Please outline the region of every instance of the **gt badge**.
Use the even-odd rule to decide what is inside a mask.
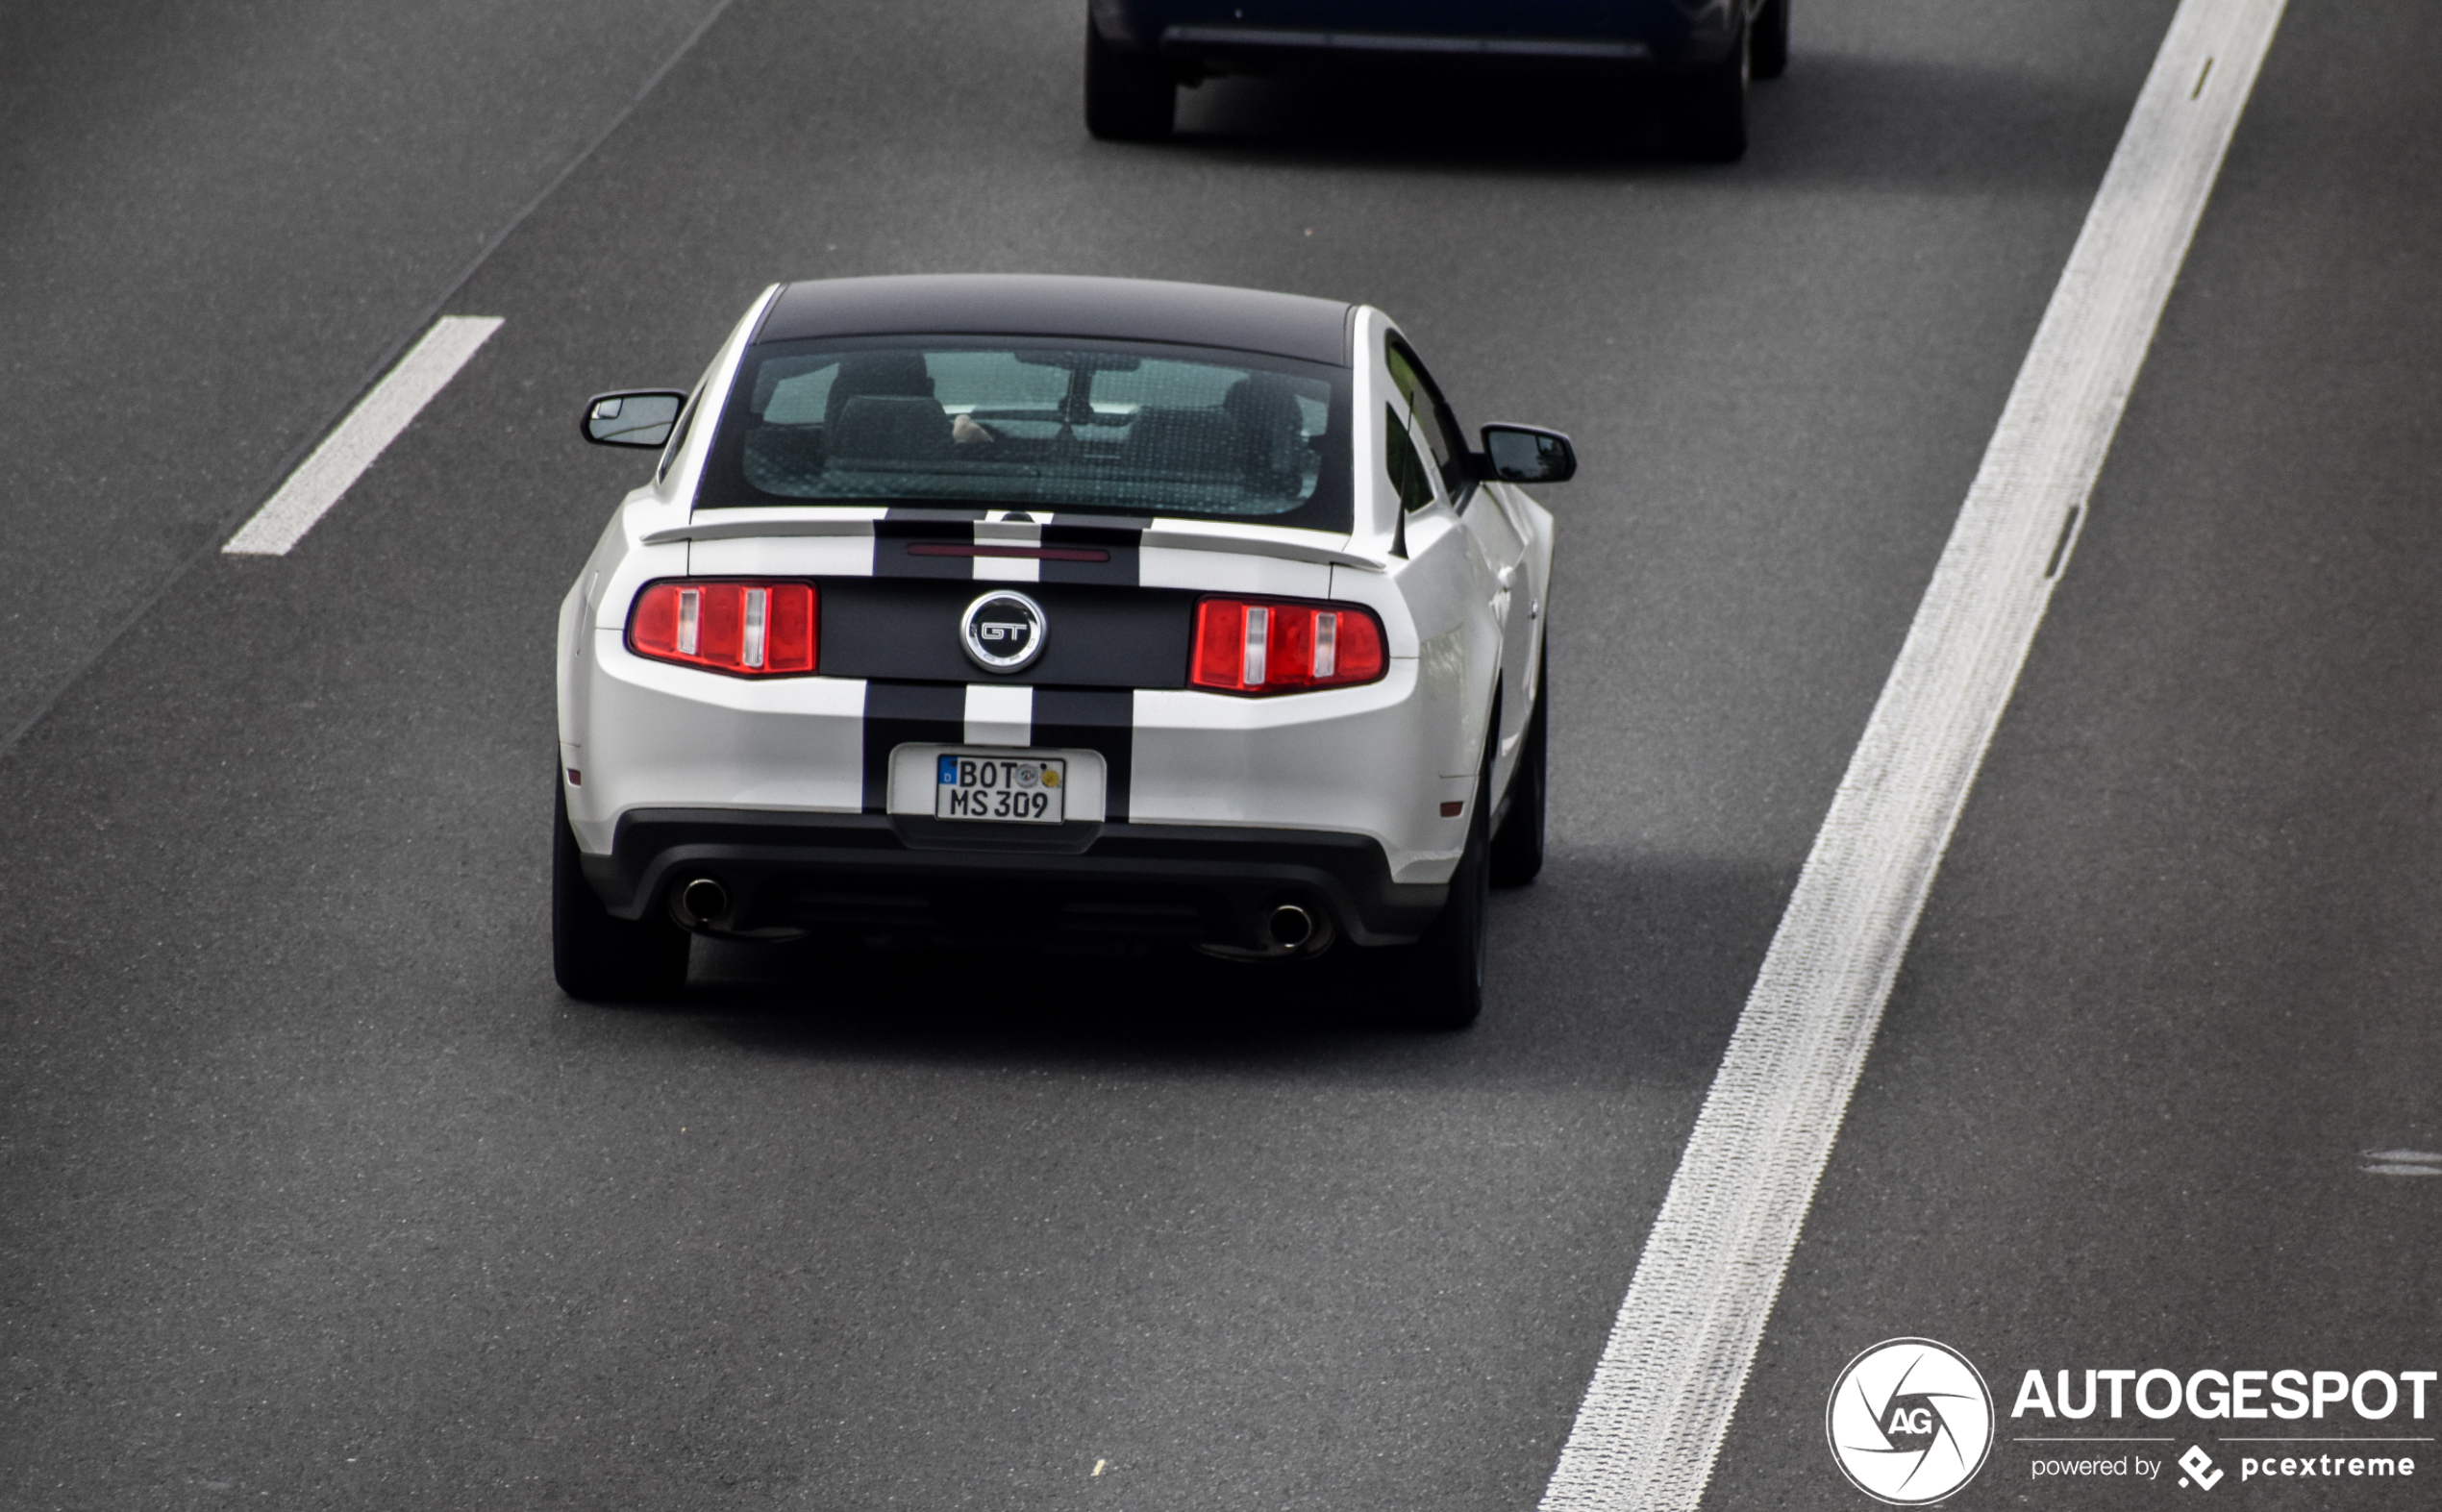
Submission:
[[[967,607],[960,619],[960,642],[968,657],[988,671],[1007,674],[1021,670],[1038,657],[1048,638],[1048,619],[1040,606],[1026,594],[1009,590],[999,590],[980,596]]]

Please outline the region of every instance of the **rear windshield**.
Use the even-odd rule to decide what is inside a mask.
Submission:
[[[1129,344],[897,337],[769,343],[748,350],[716,434],[698,508],[857,502],[1213,516],[1345,532],[1349,528],[1348,379],[1343,368],[1218,349]]]

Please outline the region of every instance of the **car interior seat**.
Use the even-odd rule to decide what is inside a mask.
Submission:
[[[889,351],[853,354],[842,360],[826,397],[824,424],[828,434],[837,425],[849,401],[872,395],[935,399],[935,384],[920,351]]]
[[[847,400],[833,423],[828,447],[832,461],[838,464],[870,465],[932,460],[945,457],[953,445],[952,423],[938,401],[928,397],[890,395],[861,395]]]
[[[1121,449],[1121,464],[1129,471],[1202,477],[1208,479],[1224,478],[1237,469],[1238,426],[1234,417],[1225,410],[1208,407],[1147,407],[1136,411]]]
[[[1275,374],[1256,373],[1237,381],[1225,394],[1221,408],[1236,422],[1237,464],[1244,485],[1253,493],[1270,495],[1294,495],[1302,490],[1310,451],[1305,438],[1303,411],[1290,385]]]

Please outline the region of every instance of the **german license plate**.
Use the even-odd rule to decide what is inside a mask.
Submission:
[[[946,819],[1058,825],[1063,821],[1066,767],[1064,758],[1021,755],[993,755],[978,753],[942,754],[936,757],[935,817]]]

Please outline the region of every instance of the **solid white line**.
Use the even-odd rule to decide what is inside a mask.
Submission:
[[[2084,506],[2282,9],[2282,0],[2182,0],[2083,226],[1904,646],[1807,861],[1682,1156],[1541,1504],[1546,1512],[1693,1512],[1708,1480],[1799,1233],[1933,876],[2057,579],[2044,574],[2071,508]]]
[[[446,316],[440,318],[222,548],[227,555],[287,555],[503,324],[499,318]]]

